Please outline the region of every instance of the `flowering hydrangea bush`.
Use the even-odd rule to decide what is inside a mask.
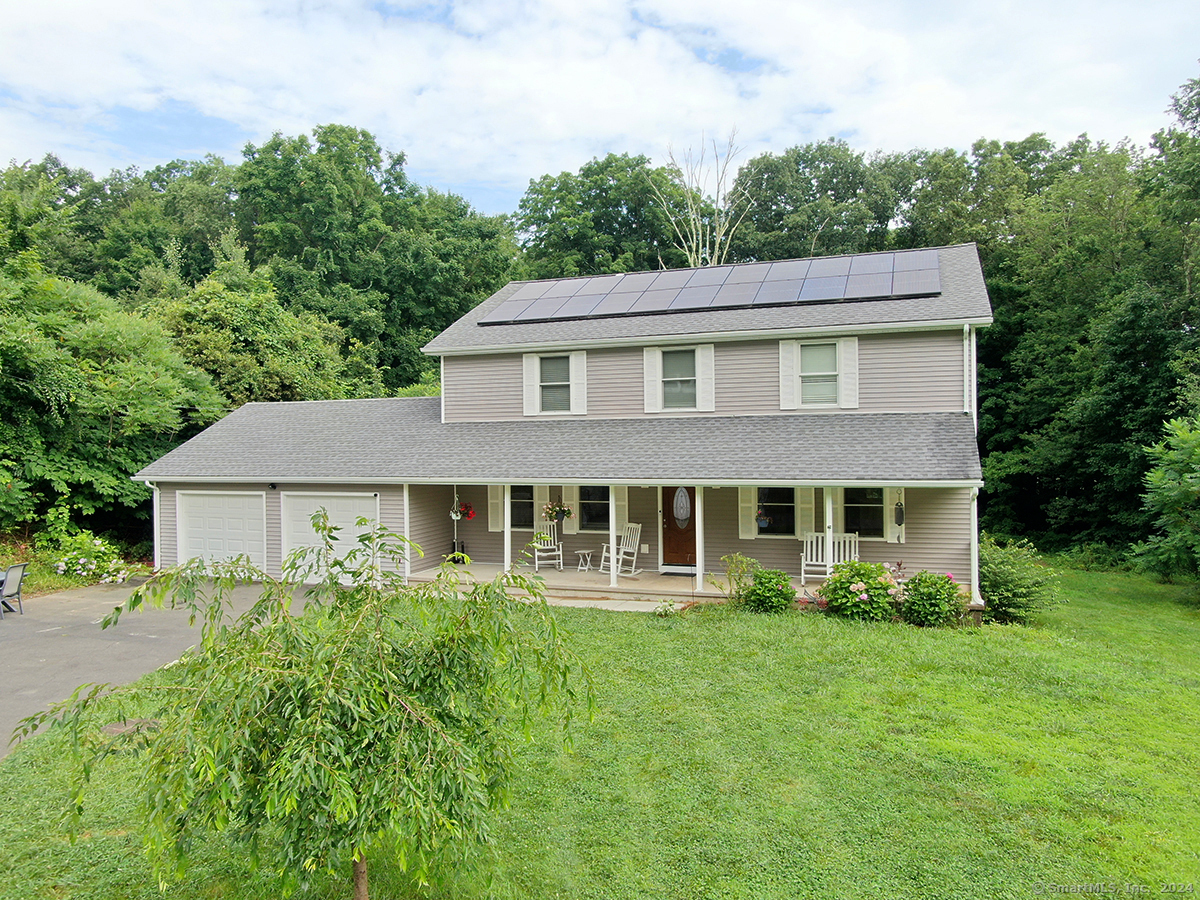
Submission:
[[[904,621],[917,626],[936,627],[952,623],[961,615],[965,599],[952,573],[938,574],[922,570],[905,582],[900,612]]]
[[[56,566],[59,574],[85,583],[123,583],[131,576],[140,572],[143,567],[129,563],[122,559],[117,548],[105,539],[97,537],[89,531],[82,531],[76,534],[62,537],[59,542],[61,555]]]
[[[902,591],[892,570],[883,564],[848,560],[834,566],[831,574],[817,590],[818,596],[826,601],[829,612],[846,617],[866,621],[882,621],[892,619],[901,597]]]

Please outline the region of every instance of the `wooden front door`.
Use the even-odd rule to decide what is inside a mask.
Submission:
[[[695,566],[696,560],[695,489],[691,487],[662,487],[663,534],[663,566]]]

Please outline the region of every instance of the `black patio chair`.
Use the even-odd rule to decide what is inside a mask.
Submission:
[[[23,616],[23,606],[21,596],[21,588],[26,566],[25,562],[8,567],[0,589],[0,619],[4,619],[4,612],[16,611],[9,601],[15,599],[19,611]]]

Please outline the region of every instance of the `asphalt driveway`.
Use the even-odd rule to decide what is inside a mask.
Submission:
[[[0,689],[0,758],[17,748],[8,741],[20,720],[68,697],[83,683],[127,683],[172,661],[199,640],[199,624],[191,629],[186,610],[150,609],[124,615],[117,626],[102,630],[99,623],[115,607],[123,604],[134,589],[130,586],[99,585],[24,599],[25,614],[7,613],[0,623],[0,647],[4,676]],[[247,606],[257,595],[258,587],[239,588],[234,607]]]

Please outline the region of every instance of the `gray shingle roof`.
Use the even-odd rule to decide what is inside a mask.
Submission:
[[[205,480],[256,481],[535,483],[830,483],[979,482],[981,471],[971,416],[960,413],[919,413],[593,419],[567,419],[441,424],[439,397],[247,404],[142,471],[136,477],[161,481]]]
[[[606,341],[781,330],[788,331],[828,328],[915,325],[925,322],[968,321],[991,321],[991,310],[975,244],[936,248],[939,257],[941,292],[933,296],[820,302],[780,306],[753,306],[730,309],[698,309],[649,315],[603,317],[490,325],[477,324],[530,282],[513,282],[469,312],[427,344],[424,351],[436,355],[544,345],[589,344]],[[872,256],[864,253],[854,259]]]

